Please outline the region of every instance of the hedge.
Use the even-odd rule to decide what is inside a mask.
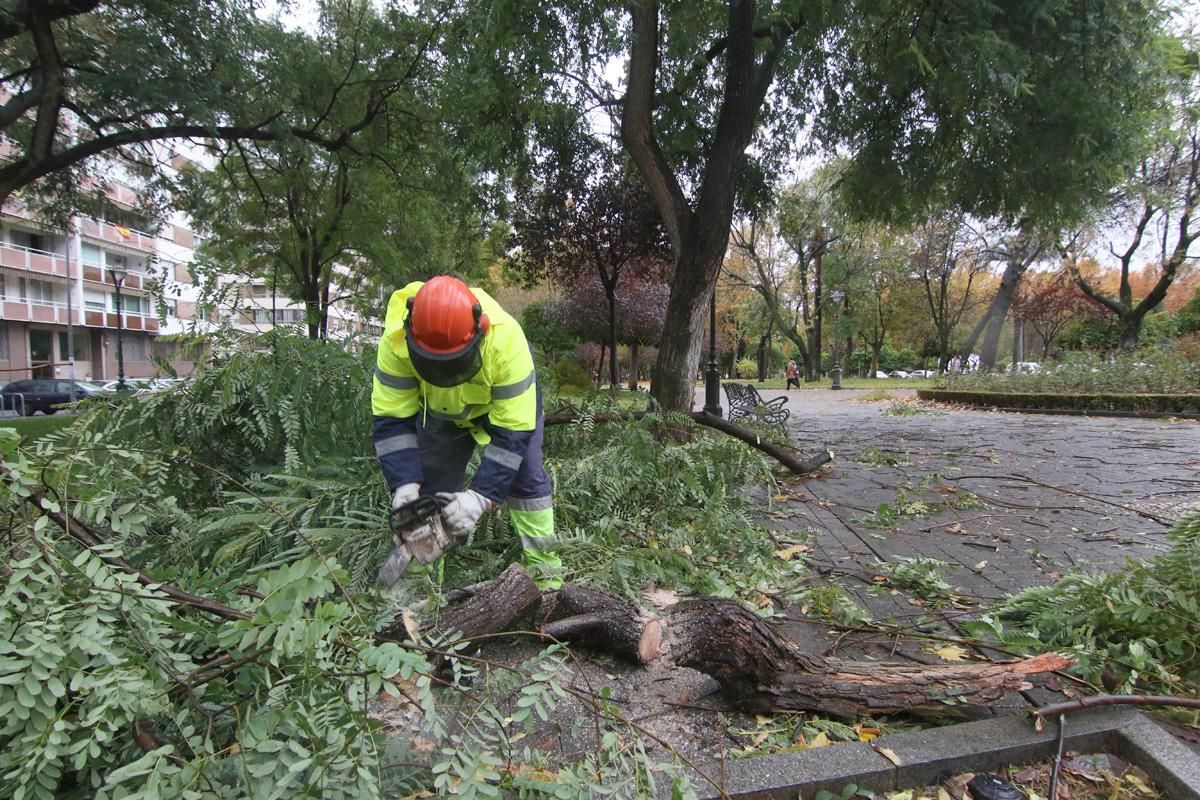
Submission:
[[[965,390],[920,389],[917,397],[925,400],[989,408],[1059,411],[1086,413],[1106,413],[1159,414],[1185,416],[1200,416],[1200,394],[1104,393],[1001,392]]]

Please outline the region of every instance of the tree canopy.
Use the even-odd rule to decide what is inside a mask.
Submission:
[[[739,189],[795,152],[797,130],[808,132],[813,143],[850,154],[842,186],[856,215],[893,219],[919,219],[930,206],[955,207],[971,214],[1017,218],[1075,218],[1117,180],[1121,169],[1143,146],[1145,125],[1163,95],[1164,7],[1154,4],[1068,2],[1004,7],[963,0],[931,9],[926,3],[849,0],[815,8],[797,2],[734,1],[681,4],[646,2],[630,5],[627,26],[615,10],[571,18],[576,45],[557,73],[587,77],[618,54],[629,59],[626,92],[610,97],[577,96],[620,111],[622,140],[657,203],[673,245],[677,267],[653,392],[666,408],[689,408],[705,312],[725,250]]]

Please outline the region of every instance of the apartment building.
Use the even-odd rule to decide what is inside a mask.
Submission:
[[[199,320],[201,292],[188,269],[201,242],[184,215],[176,213],[155,232],[141,231],[122,210],[137,207],[136,180],[119,161],[109,160],[105,166],[112,220],[76,214],[65,231],[49,227],[15,198],[0,209],[0,383],[25,378],[43,377],[109,380],[119,378],[118,350],[126,378],[153,377],[169,369],[183,376],[195,369],[193,348],[179,346],[169,335],[212,329],[222,322],[247,334],[261,333],[278,326],[304,327],[304,307],[270,291],[265,281],[231,277],[219,279],[221,284],[235,284],[227,305]],[[382,332],[381,320],[364,318],[347,307],[336,305],[329,310],[329,338],[376,337]],[[185,143],[157,144],[166,153],[158,162],[178,169],[185,163],[205,160],[203,151]],[[0,142],[0,158],[4,157],[5,143]]]
[[[194,234],[183,226],[167,225],[154,235],[107,220],[75,215],[67,232],[50,230],[17,202],[6,205],[0,215],[0,381],[31,377],[50,377],[104,380],[118,378],[118,348],[126,377],[150,377],[163,371],[156,358],[164,360],[180,372],[190,372],[192,363],[174,358],[173,347],[156,343],[162,334],[181,332],[195,311],[194,298],[189,298],[187,264],[196,245]],[[164,310],[160,308],[149,288],[156,282],[169,284],[173,290]]]
[[[232,328],[247,333],[261,333],[278,326],[285,326],[303,329],[306,323],[305,307],[273,293],[265,280],[253,280],[239,286],[237,302],[230,310],[230,320]],[[382,320],[375,318],[365,318],[344,303],[333,303],[328,310],[327,330],[328,338],[332,340],[360,339],[366,337],[372,340],[383,334]],[[383,297],[377,304],[381,314],[386,308],[387,298]]]

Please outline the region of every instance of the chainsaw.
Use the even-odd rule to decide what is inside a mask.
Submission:
[[[449,502],[448,498],[436,495],[423,495],[393,510],[390,519],[390,526],[393,533],[400,541],[379,568],[379,581],[389,588],[396,583],[414,559],[423,564],[431,564],[458,543],[446,534],[442,524],[441,511]]]

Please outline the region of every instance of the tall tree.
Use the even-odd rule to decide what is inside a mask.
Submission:
[[[784,243],[783,238],[771,224],[752,218],[733,229],[731,238],[732,248],[723,271],[725,280],[733,287],[743,287],[752,291],[759,297],[773,329],[777,329],[795,347],[807,374],[819,366],[819,353],[814,343],[808,310],[810,306],[806,284],[796,287],[797,274],[805,274],[803,267],[789,258],[792,252]]]
[[[1136,348],[1144,317],[1160,305],[1182,267],[1194,258],[1193,247],[1200,234],[1194,215],[1200,202],[1200,71],[1193,60],[1186,82],[1186,95],[1176,108],[1176,118],[1155,153],[1142,160],[1130,178],[1115,195],[1110,217],[1101,223],[1105,229],[1126,231],[1122,246],[1110,241],[1108,249],[1119,265],[1120,280],[1117,293],[1110,293],[1087,279],[1080,268],[1084,251],[1072,244],[1060,248],[1066,267],[1084,294],[1116,317],[1121,349]],[[1135,259],[1141,258],[1158,265],[1158,278],[1143,296],[1135,297],[1131,274],[1136,271]]]
[[[618,288],[627,270],[641,273],[630,278],[648,278],[661,272],[662,263],[669,260],[669,244],[655,205],[637,177],[610,168],[587,176],[574,169],[518,197],[518,209],[514,219],[514,243],[519,247],[514,266],[529,281],[546,276],[567,284],[587,283],[593,277],[602,288],[607,318],[607,337],[610,386],[615,389],[618,385],[617,347],[620,329]]]
[[[380,315],[378,299],[386,287],[451,269],[470,273],[471,241],[463,241],[467,182],[447,141],[447,130],[431,113],[441,102],[437,60],[429,47],[437,32],[422,18],[402,14],[376,15],[369,4],[325,6],[320,30],[314,35],[298,31],[282,33],[289,42],[276,53],[276,79],[281,84],[289,76],[294,85],[287,91],[299,99],[290,114],[307,125],[321,124],[345,143],[333,152],[295,137],[265,142],[235,142],[220,149],[216,169],[189,176],[190,213],[209,237],[204,248],[218,271],[266,279],[271,290],[304,304],[309,337],[325,338],[330,306],[344,302],[373,315]],[[368,82],[403,65],[404,78],[393,75],[389,97],[369,125],[336,103],[345,86]]]
[[[977,278],[987,271],[987,260],[983,254],[983,242],[976,231],[959,215],[950,215],[931,220],[919,228],[916,235],[916,250],[912,257],[912,262],[923,289],[927,307],[935,330],[939,359],[939,369],[944,370],[950,358],[952,337],[967,310],[978,303],[977,292],[973,292]]]
[[[1079,289],[1066,271],[1031,273],[1022,283],[1013,301],[1012,308],[1015,314],[1032,327],[1041,339],[1042,347],[1041,357],[1044,361],[1049,357],[1057,337],[1068,324],[1089,314],[1096,314],[1098,310]]]
[[[974,350],[979,337],[983,335],[983,342],[979,352],[980,365],[990,370],[996,363],[1000,336],[1023,275],[1048,249],[1044,241],[1023,231],[1018,232],[1006,237],[1000,248],[988,252],[988,256],[1003,261],[1004,269],[998,287],[987,309],[963,345],[961,354],[965,360]]]
[[[674,248],[676,271],[653,392],[667,409],[690,408],[705,310],[725,253],[739,182],[748,172],[746,152],[757,134],[756,151],[766,163],[793,135],[798,118],[811,126],[816,138],[829,146],[845,146],[853,156],[842,182],[860,212],[884,216],[921,212],[931,197],[982,216],[1069,215],[1081,200],[1105,190],[1115,167],[1137,150],[1142,119],[1155,102],[1151,72],[1157,68],[1161,13],[1157,6],[1071,0],[1055,7],[1021,10],[965,0],[934,14],[921,2],[886,4],[845,0],[814,10],[794,3],[745,0],[676,4],[639,0],[629,4],[628,84],[622,107],[620,135],[660,209]]]

